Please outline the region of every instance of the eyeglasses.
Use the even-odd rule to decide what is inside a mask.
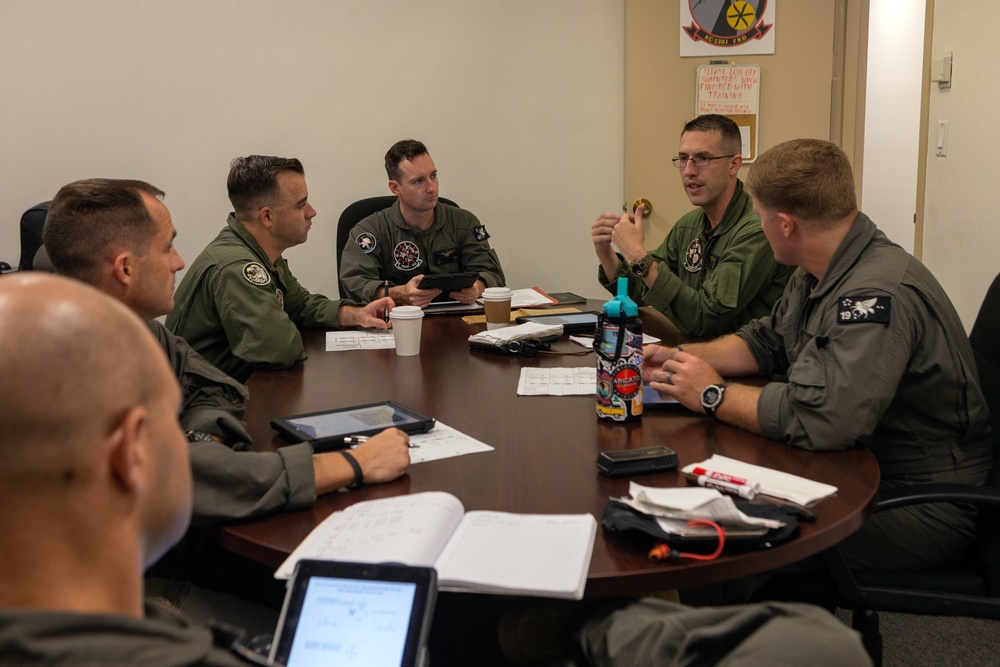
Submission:
[[[670,159],[672,163],[677,169],[682,169],[686,167],[689,161],[699,168],[704,168],[710,165],[711,161],[721,159],[730,158],[736,156],[734,154],[714,157],[700,155],[691,157],[685,156],[676,156]]]

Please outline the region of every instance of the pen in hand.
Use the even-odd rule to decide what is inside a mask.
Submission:
[[[389,281],[386,279],[384,282],[384,297],[389,297]],[[383,318],[386,323],[388,323],[390,318],[389,315],[389,310],[387,306],[383,313]]]
[[[358,435],[351,435],[343,438],[343,443],[353,448],[368,441],[370,436]],[[407,441],[407,448],[418,448],[420,446]]]

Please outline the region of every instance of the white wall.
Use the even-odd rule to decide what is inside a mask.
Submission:
[[[924,45],[924,3],[911,0],[870,0],[866,95],[863,180],[860,206],[888,237],[912,253],[914,248],[916,198],[919,142],[922,136],[920,125],[921,83]]]
[[[1000,270],[1000,217],[997,192],[1000,175],[997,158],[1000,153],[1000,134],[995,127],[996,112],[1000,107],[1000,71],[996,66],[995,26],[1000,22],[1000,5],[983,0],[935,0],[932,52],[934,56],[947,51],[954,51],[952,88],[939,90],[936,84],[931,85],[929,122],[932,129],[940,119],[950,121],[948,157],[935,157],[932,143],[927,160],[927,176],[924,241],[924,262],[938,278],[955,304],[967,328],[971,327],[987,287]],[[933,142],[936,135],[932,132],[923,140]]]
[[[308,242],[285,253],[301,281],[314,291],[336,294],[335,225],[341,209],[357,198],[388,193],[381,157],[394,141],[411,136],[427,143],[441,175],[441,194],[472,210],[486,224],[512,287],[533,286],[600,296],[588,227],[596,210],[616,210],[623,198],[623,0],[510,0],[503,2],[376,0],[84,0],[0,0],[0,220],[0,258],[15,265],[19,256],[18,217],[28,206],[51,197],[66,181],[95,176],[140,178],[162,187],[179,233],[178,249],[189,262],[220,229],[229,210],[224,181],[234,156],[256,153],[296,156],[304,162],[313,205],[320,211]]]

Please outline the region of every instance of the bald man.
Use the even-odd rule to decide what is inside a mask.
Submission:
[[[56,276],[32,273],[2,277],[0,288],[0,376],[18,390],[0,392],[0,535],[0,568],[0,660],[5,664],[135,664],[140,655],[144,664],[227,665],[243,664],[226,647],[216,646],[210,629],[195,627],[163,607],[143,603],[143,569],[155,561],[185,533],[191,512],[191,477],[185,437],[176,419],[182,397],[167,361],[141,320],[129,309],[86,285]]]
[[[252,517],[277,510],[302,508],[312,505],[317,495],[362,482],[376,483],[394,480],[405,472],[409,463],[408,436],[393,428],[348,453],[359,464],[360,476],[342,453],[314,455],[308,443],[281,448],[278,452],[235,452],[218,440],[244,449],[251,441],[242,421],[247,393],[245,387],[211,365],[187,344],[154,319],[173,310],[174,275],[185,265],[172,244],[176,233],[161,190],[139,180],[90,179],[72,182],[60,189],[51,203],[44,231],[44,244],[58,273],[89,283],[128,306],[146,321],[171,365],[184,393],[181,422],[187,432],[194,478],[194,524],[203,525]]]

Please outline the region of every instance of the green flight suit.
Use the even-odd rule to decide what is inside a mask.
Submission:
[[[217,442],[191,442],[189,451],[193,480],[193,525],[202,526],[249,518],[284,509],[299,509],[311,506],[316,498],[312,447],[307,443],[291,445],[274,452],[258,452],[238,451]],[[200,430],[221,437],[238,449],[245,449],[251,442],[243,421],[246,388],[210,364],[179,337],[172,334],[159,322],[152,320],[147,324],[163,350],[182,389],[183,401],[180,423],[184,429]]]
[[[0,610],[0,658],[4,664],[24,666],[61,665],[86,666],[104,665],[153,667],[167,665],[182,665],[190,667],[239,667],[243,665],[263,663],[244,660],[232,647],[239,632],[229,626],[213,628],[196,624],[162,604],[146,600],[143,618],[107,613],[79,613],[59,611],[9,608]]]
[[[230,214],[227,225],[199,256],[188,270],[175,294],[176,306],[165,321],[169,330],[185,339],[193,348],[217,367],[240,382],[246,381],[254,369],[283,369],[307,357],[298,328],[339,328],[338,310],[343,305],[353,305],[348,301],[331,300],[320,294],[312,294],[300,285],[291,272],[285,259],[280,257],[272,264],[252,235]]]
[[[771,315],[746,325],[735,334],[744,339],[763,372],[771,377],[787,377],[787,381],[771,382],[764,387],[758,401],[758,420],[764,436],[811,450],[842,450],[859,444],[870,449],[879,463],[883,487],[932,482],[983,484],[992,464],[992,440],[987,406],[980,388],[971,346],[963,326],[946,293],[926,267],[886,237],[865,214],[860,212],[819,282],[802,268],[796,271]],[[841,546],[853,565],[875,569],[924,568],[956,561],[967,553],[974,538],[974,511],[963,506],[936,504],[902,508],[875,515]]]
[[[388,279],[390,286],[403,285],[418,274],[444,274],[477,272],[487,287],[505,286],[505,278],[496,253],[489,245],[486,229],[473,214],[463,209],[440,203],[436,205],[434,223],[425,231],[406,226],[398,200],[390,207],[365,218],[352,229],[343,253],[339,275],[347,297],[363,304],[374,300],[377,291]]]
[[[752,199],[739,180],[736,189],[720,223],[713,231],[702,208],[694,209],[679,220],[658,248],[649,252],[658,264],[658,275],[652,287],[647,287],[643,279],[630,275],[629,265],[620,254],[615,280],[607,281],[602,269],[598,267],[598,280],[612,294],[617,294],[617,277],[629,278],[629,296],[640,305],[648,305],[661,312],[674,323],[685,337],[713,337],[732,332],[753,319],[767,315],[780,296],[793,268],[776,263],[770,245],[762,231],[759,217],[753,209]]]

